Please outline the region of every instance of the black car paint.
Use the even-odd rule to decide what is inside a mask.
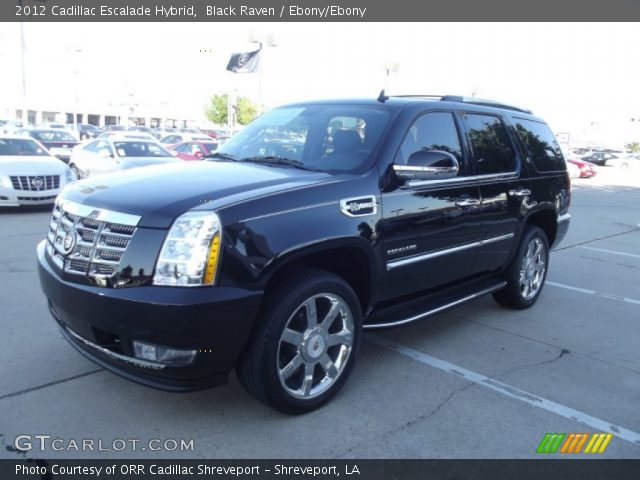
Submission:
[[[38,252],[42,287],[59,324],[100,345],[102,331],[117,336],[129,355],[131,339],[180,348],[211,350],[215,353],[199,353],[194,366],[165,368],[161,373],[111,360],[69,338],[76,348],[102,365],[132,379],[164,389],[185,390],[221,383],[234,365],[258,318],[262,299],[272,277],[285,271],[285,267],[311,258],[345,263],[363,279],[361,302],[366,315],[380,306],[402,305],[400,299],[433,290],[465,277],[473,278],[501,270],[511,260],[526,223],[533,215],[556,219],[566,216],[571,197],[567,172],[537,173],[513,129],[509,131],[518,156],[515,174],[505,179],[464,178],[441,186],[428,183],[412,188],[399,181],[392,172],[393,159],[414,118],[428,110],[488,112],[510,121],[510,111],[444,102],[390,99],[387,106],[394,114],[389,130],[364,173],[333,175],[306,171],[284,166],[229,162],[186,162],[177,166],[158,166],[81,181],[65,189],[64,198],[86,205],[139,215],[143,217],[116,277],[125,280],[120,288],[94,286],[90,279],[62,273],[46,257],[41,243]],[[152,271],[166,233],[175,218],[188,210],[216,210],[224,227],[221,263],[216,287],[188,288],[151,286]],[[387,262],[510,233],[512,238],[389,271]],[[378,205],[375,214],[351,217],[341,212],[340,200],[374,196]],[[526,205],[509,195],[509,189],[529,188],[532,194]],[[553,244],[557,244],[566,232],[568,221],[553,226]],[[465,141],[462,171],[471,175],[470,153]],[[472,198],[482,202],[475,207],[457,206],[456,201]],[[519,112],[519,117],[536,118]]]

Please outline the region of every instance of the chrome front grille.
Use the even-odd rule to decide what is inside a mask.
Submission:
[[[44,175],[40,176],[11,176],[10,178],[14,189],[24,191],[44,191],[58,189],[60,186],[60,176],[50,175]]]
[[[47,238],[47,252],[55,263],[66,272],[96,279],[112,278],[118,271],[121,260],[136,230],[140,217],[92,207],[60,199],[55,205],[49,226]]]

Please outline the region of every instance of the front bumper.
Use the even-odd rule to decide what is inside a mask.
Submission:
[[[191,288],[147,286],[123,288],[104,288],[72,283],[63,280],[45,256],[45,242],[41,242],[37,249],[40,281],[52,314],[58,323],[64,336],[80,353],[101,366],[128,379],[159,389],[175,391],[190,391],[224,384],[248,339],[260,306],[262,292],[230,287],[201,287]],[[179,349],[199,350],[194,362],[186,366],[173,366],[138,360],[133,355],[132,340]]]

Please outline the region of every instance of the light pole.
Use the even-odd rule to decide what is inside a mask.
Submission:
[[[79,106],[79,98],[78,91],[80,83],[79,78],[79,66],[81,62],[81,57],[83,50],[79,48],[67,48],[67,51],[71,53],[74,57],[73,61],[74,89],[74,97],[73,128],[74,132],[78,132],[77,122],[77,118]]]
[[[26,70],[26,49],[24,29],[24,22],[20,20],[20,48],[21,70],[22,103],[22,115],[23,127],[26,128],[28,127],[28,112],[26,104],[27,102],[27,93]],[[18,5],[22,5],[22,1],[20,1]]]
[[[249,41],[252,43],[257,43],[259,46],[261,58],[258,67],[258,87],[259,109],[259,113],[264,112],[263,91],[263,67],[265,60],[265,56],[266,48],[264,51],[262,47],[276,47],[278,44],[275,36],[272,32],[265,35],[252,32],[251,31]]]
[[[384,90],[388,92],[390,82],[390,78],[392,73],[398,73],[400,68],[399,63],[397,62],[387,62],[384,68],[385,70],[385,79]]]

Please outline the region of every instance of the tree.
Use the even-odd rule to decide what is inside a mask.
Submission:
[[[205,109],[205,114],[208,120],[216,124],[221,125],[226,124],[227,122],[228,95],[214,95],[211,99],[209,105]]]
[[[205,110],[206,117],[215,124],[222,125],[227,123],[228,115],[228,94],[222,95],[214,95],[211,99],[209,104]],[[236,120],[239,124],[244,125],[248,124],[256,117],[258,109],[256,105],[247,98],[243,97],[239,97],[236,101]]]
[[[247,98],[243,97],[239,97],[237,103],[237,109],[236,111],[238,124],[245,125],[249,123],[257,116],[258,110],[256,105]]]
[[[625,148],[633,153],[637,153],[640,152],[640,142],[632,142],[625,145]]]

